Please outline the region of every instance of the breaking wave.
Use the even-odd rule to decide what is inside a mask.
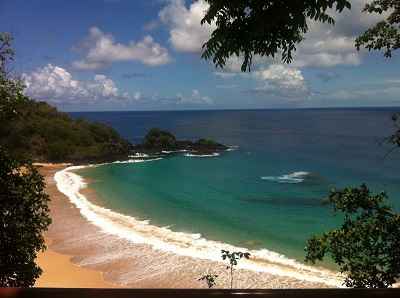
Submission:
[[[169,227],[160,227],[152,225],[149,220],[139,220],[131,216],[118,213],[114,211],[94,204],[88,200],[80,191],[88,185],[84,179],[73,171],[83,168],[87,166],[72,166],[57,172],[54,177],[59,191],[66,195],[73,204],[79,209],[82,216],[105,232],[122,238],[135,243],[150,245],[154,249],[162,251],[174,253],[178,255],[214,261],[221,262],[220,253],[221,249],[233,251],[248,251],[252,254],[250,260],[243,260],[238,266],[239,268],[251,270],[259,272],[265,272],[279,276],[290,277],[305,281],[323,283],[332,286],[340,286],[342,282],[341,277],[335,273],[328,270],[307,266],[283,255],[266,249],[254,250],[247,250],[246,248],[236,247],[222,242],[205,239],[201,234],[195,234],[172,231]]]
[[[238,150],[239,148],[239,146],[229,146],[226,150],[227,152],[234,151]]]
[[[292,173],[279,176],[264,176],[260,178],[264,180],[272,181],[280,183],[288,183],[290,184],[299,183],[303,182],[308,175],[310,175],[310,173],[305,171],[297,171],[299,172],[294,172]]]
[[[183,149],[179,150],[174,150],[170,151],[166,150],[162,150],[161,153],[166,154],[179,153],[186,152],[189,150]]]
[[[220,156],[220,153],[214,152],[216,153],[208,154],[199,154],[187,153],[183,155],[186,157],[200,157],[198,158],[207,157],[215,157]]]
[[[127,157],[132,158],[148,158],[149,156],[148,154],[144,153],[137,152],[133,155],[130,155]]]
[[[119,164],[134,163],[138,163],[149,162],[164,159],[160,157],[159,158],[145,159],[131,159],[119,161],[117,161],[111,162],[114,164]],[[97,165],[92,165],[95,166],[99,166]],[[101,164],[99,165],[103,165],[105,164]]]

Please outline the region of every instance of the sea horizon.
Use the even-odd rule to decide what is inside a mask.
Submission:
[[[320,107],[281,107],[259,108],[218,108],[214,109],[210,108],[188,109],[152,109],[122,110],[115,109],[117,110],[65,110],[65,112],[69,114],[80,113],[108,113],[119,112],[123,113],[136,112],[193,112],[200,111],[198,112],[217,111],[269,111],[302,110],[396,110],[400,110],[400,106],[396,105],[390,106],[391,105],[385,106],[373,105],[375,106],[342,106]]]

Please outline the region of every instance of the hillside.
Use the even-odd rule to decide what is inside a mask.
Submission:
[[[71,162],[95,162],[113,160],[121,158],[126,158],[129,152],[130,143],[119,136],[119,134],[112,128],[100,123],[93,123],[82,119],[74,120],[67,114],[59,111],[55,108],[46,103],[29,100],[18,111],[19,117],[7,123],[0,128],[0,145],[6,145],[9,150],[18,156],[30,157],[34,161]]]
[[[214,153],[214,152],[221,151],[228,149],[228,147],[224,145],[209,139],[200,139],[196,141],[184,140],[179,140],[171,133],[167,131],[162,130],[158,128],[153,128],[148,131],[145,137],[142,144],[139,144],[132,147],[133,150],[137,152],[157,153],[164,151],[189,151],[193,153],[198,155]]]

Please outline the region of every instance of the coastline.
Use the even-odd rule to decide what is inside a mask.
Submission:
[[[35,287],[51,287],[74,288],[112,288],[121,287],[105,280],[101,271],[86,268],[76,265],[73,261],[73,255],[62,254],[52,249],[53,243],[51,236],[51,230],[54,223],[56,225],[60,223],[53,221],[49,231],[45,235],[45,240],[47,248],[44,252],[40,252],[37,257],[37,262],[39,266],[43,271],[42,275],[36,280]],[[57,202],[62,195],[58,190],[55,184],[54,178],[54,173],[69,166],[68,164],[35,163],[44,178],[46,182],[46,190],[51,199],[50,206],[51,217],[57,213]]]
[[[51,199],[51,210],[53,221],[46,236],[52,241],[48,244],[51,252],[60,253],[65,256],[72,256],[71,261],[76,267],[91,270],[96,274],[101,274],[107,284],[99,287],[122,286],[145,288],[205,288],[204,282],[199,282],[198,278],[212,269],[212,272],[220,275],[216,287],[227,287],[229,281],[227,272],[223,263],[210,260],[200,259],[174,254],[170,252],[155,249],[150,245],[130,241],[103,231],[97,226],[91,223],[81,215],[81,211],[57,188],[54,178],[56,172],[66,168],[66,164],[58,168],[53,166],[49,168],[45,166],[41,170],[45,176]],[[311,282],[291,277],[286,277],[265,272],[260,272],[244,269],[235,270],[236,281],[235,286],[239,288],[313,288],[328,287],[327,283]],[[80,193],[92,202],[96,202],[95,193],[88,188],[84,188]]]

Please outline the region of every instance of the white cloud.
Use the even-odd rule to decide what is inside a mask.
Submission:
[[[157,94],[150,96],[146,96],[138,91],[130,93],[119,90],[114,81],[110,78],[102,74],[96,74],[91,80],[80,80],[73,78],[72,74],[65,69],[61,67],[49,64],[30,73],[23,73],[22,78],[26,86],[25,93],[35,99],[39,100],[43,100],[56,105],[61,104],[65,105],[72,104],[93,104],[111,102],[121,104],[133,103],[148,104],[187,105],[187,106],[196,105],[208,105],[213,104],[213,100],[208,96],[201,94],[199,90],[193,89],[190,94],[185,94],[179,93],[175,96],[171,97],[164,97]]]
[[[302,74],[301,70],[287,66],[279,64],[273,64],[264,69],[259,70],[254,72],[254,76],[261,84],[260,86],[252,90],[253,92],[260,93],[264,93],[287,98],[295,98],[301,100],[310,95],[308,87]]]
[[[138,92],[133,95],[126,93],[121,93],[115,84],[113,80],[104,75],[98,74],[94,76],[93,80],[75,80],[67,70],[61,67],[50,64],[46,66],[38,69],[28,74],[24,73],[22,76],[26,86],[25,94],[39,100],[44,100],[56,104],[61,103],[68,104],[80,102],[85,103],[93,103],[102,100],[139,100],[142,96]]]
[[[336,21],[335,26],[312,21],[308,21],[309,31],[305,36],[305,40],[300,43],[298,47],[293,65],[296,67],[332,67],[338,65],[360,65],[363,52],[357,52],[354,45],[354,41],[357,36],[369,27],[376,23],[382,16],[363,13],[362,10],[368,0],[351,0],[352,9],[343,11],[342,13],[330,12],[334,17]],[[209,38],[212,32],[216,28],[215,24],[209,25],[208,24],[200,25],[201,20],[209,6],[204,0],[197,0],[186,8],[184,0],[169,0],[167,5],[160,11],[159,15],[162,22],[168,26],[170,37],[170,42],[176,50],[184,52],[200,52],[202,46]],[[239,72],[242,61],[240,58],[234,56],[227,60],[225,67],[225,72]],[[268,60],[264,58],[258,59],[256,56],[253,60],[256,68],[258,63]]]
[[[86,51],[85,56],[83,59],[73,62],[73,66],[78,69],[85,70],[93,70],[103,68],[109,66],[114,62],[123,61],[138,61],[146,65],[155,66],[166,64],[170,62],[171,60],[167,49],[156,43],[150,35],[145,36],[142,40],[137,42],[131,40],[127,45],[115,42],[114,37],[110,34],[106,34],[96,27],[92,27],[89,31],[89,36],[80,44],[79,49]]]
[[[172,45],[177,51],[186,52],[200,52],[203,44],[208,40],[212,31],[216,28],[215,24],[210,25],[206,24],[202,26],[200,22],[209,6],[205,1],[201,0],[193,2],[188,9],[186,8],[184,0],[170,0],[166,6],[159,13],[160,20],[169,27],[170,41]]]
[[[230,70],[214,72],[215,75],[223,79],[229,79],[234,77],[238,77],[254,80],[258,83],[257,87],[246,91],[253,93],[262,94],[268,94],[276,96],[283,97],[290,99],[303,99],[311,94],[301,70],[290,65],[278,64],[271,64],[263,63],[265,64],[259,64],[258,69],[250,73],[248,72],[241,72],[240,69],[230,68]]]
[[[297,67],[332,67],[338,65],[360,65],[363,52],[358,52],[355,47],[355,38],[360,34],[380,20],[383,17],[375,14],[368,14],[361,11],[369,1],[365,0],[351,0],[352,9],[346,10],[341,13],[329,12],[335,18],[335,25],[323,24],[319,22],[309,21],[309,31],[305,36],[305,40],[298,45],[293,65]]]
[[[210,97],[202,95],[200,93],[197,89],[193,89],[191,95],[187,96],[183,96],[182,94],[177,94],[177,103],[180,104],[213,104],[213,100]]]

